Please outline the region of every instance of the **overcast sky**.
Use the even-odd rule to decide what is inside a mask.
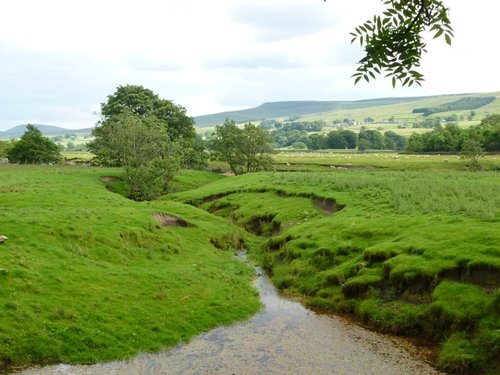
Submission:
[[[455,32],[453,46],[449,47],[441,40],[431,41],[421,66],[427,80],[421,88],[393,89],[389,80],[380,79],[368,84],[364,82],[354,86],[351,77],[362,54],[359,47],[351,45],[349,31],[382,9],[381,0],[196,0],[98,0],[17,0],[2,2],[0,6],[0,131],[23,123],[41,123],[73,128],[91,127],[98,121],[100,104],[120,85],[133,84],[141,85],[186,108],[192,116],[257,106],[263,102],[293,100],[350,100],[381,97],[500,91],[500,80],[497,18],[500,13],[500,0],[453,1],[446,0]]]

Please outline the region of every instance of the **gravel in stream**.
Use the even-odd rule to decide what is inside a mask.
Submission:
[[[130,360],[85,366],[81,365],[72,366],[63,364],[41,368],[32,368],[22,371],[23,375],[45,374],[56,375],[117,375],[196,374],[339,374],[422,375],[439,373],[428,364],[410,354],[397,340],[372,332],[338,317],[315,314],[298,303],[280,297],[266,278],[262,275],[257,281],[264,309],[248,321],[226,327],[220,327],[198,336],[191,341],[164,352],[140,355]]]

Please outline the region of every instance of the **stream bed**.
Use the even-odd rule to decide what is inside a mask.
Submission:
[[[71,365],[61,364],[39,368],[33,367],[18,373],[25,375],[97,375],[113,375],[200,374],[357,374],[410,375],[440,374],[419,356],[419,350],[403,340],[373,332],[357,325],[341,317],[318,314],[304,307],[299,303],[280,296],[262,270],[257,267],[257,277],[255,284],[260,293],[260,297],[263,309],[249,320],[229,326],[219,327],[193,338],[189,343],[181,344],[172,349],[156,353],[138,355],[132,359],[91,365]]]

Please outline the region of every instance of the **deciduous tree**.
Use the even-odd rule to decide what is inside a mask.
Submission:
[[[107,102],[101,104],[101,112],[102,118],[92,132],[96,139],[89,144],[89,150],[97,155],[97,160],[106,165],[123,166],[123,157],[113,149],[108,132],[115,126],[119,126],[120,121],[116,122],[115,119],[122,114],[132,115],[142,120],[145,126],[149,126],[149,118],[158,126],[163,128],[170,140],[183,146],[178,150],[181,154],[183,163],[188,167],[200,167],[205,163],[206,159],[202,145],[196,141],[196,133],[194,127],[194,120],[186,114],[186,109],[168,100],[162,99],[152,91],[141,86],[133,85],[125,85],[117,88],[114,94],[108,96]]]
[[[99,146],[97,156],[102,164],[124,166],[128,189],[128,196],[133,199],[140,200],[152,200],[167,192],[169,183],[180,168],[181,159],[180,146],[175,142],[171,141],[166,127],[153,116],[143,117],[133,114],[128,109],[106,120],[101,126],[101,136],[96,141]]]
[[[240,129],[233,120],[226,119],[223,125],[216,127],[210,147],[213,159],[224,161],[228,163],[232,172],[237,175],[249,172],[255,172],[261,170],[265,170],[271,168],[272,160],[270,154],[272,150],[271,145],[272,139],[267,131],[250,123],[244,125],[244,129]]]
[[[12,140],[8,141],[0,141],[0,158],[6,158],[10,149],[14,146],[15,142],[15,140]]]
[[[61,157],[58,146],[47,138],[43,136],[40,130],[35,126],[28,124],[25,132],[21,137],[10,149],[7,153],[7,157],[11,163],[31,163],[35,164],[54,163],[60,161]]]

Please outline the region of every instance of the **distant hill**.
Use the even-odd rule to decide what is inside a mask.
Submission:
[[[298,116],[303,121],[314,121],[319,120],[330,121],[348,118],[361,122],[366,118],[371,117],[377,122],[385,123],[392,118],[395,122],[400,123],[422,119],[424,113],[419,113],[425,109],[433,111],[431,115],[439,115],[445,117],[452,114],[467,118],[471,109],[475,107],[476,119],[480,119],[485,116],[492,113],[500,113],[500,92],[492,93],[475,93],[442,95],[415,97],[383,98],[348,101],[291,101],[267,102],[257,107],[241,110],[224,112],[193,117],[197,128],[210,127],[223,123],[227,117],[239,123],[273,119],[285,119]],[[45,136],[63,135],[67,133],[90,134],[93,128],[75,129],[69,129],[55,126],[35,124]],[[19,125],[11,129],[4,131],[0,131],[0,139],[19,138],[25,131],[27,125]],[[435,113],[437,108],[439,113]],[[470,107],[471,102],[474,106]]]
[[[482,103],[485,111],[498,112],[500,100],[494,100],[500,96],[500,92],[485,94],[459,94],[413,97],[385,98],[350,101],[286,101],[265,103],[257,107],[241,110],[224,112],[194,117],[197,127],[210,127],[223,123],[226,118],[234,120],[238,123],[258,121],[265,119],[281,119],[298,116],[305,120],[334,120],[332,119],[354,116],[358,121],[362,121],[364,117],[372,117],[378,120],[386,120],[392,116],[399,118],[411,118],[422,117],[420,113],[413,113],[414,108],[433,106],[444,106],[451,102],[459,100],[466,101],[471,99],[488,95],[488,102]],[[461,109],[449,108],[455,112]],[[464,115],[463,110],[460,114]]]
[[[56,126],[39,124],[32,124],[35,126],[41,131],[44,136],[62,135],[68,133],[76,133],[74,134],[84,133],[86,134],[91,132],[93,128],[75,129],[69,129]],[[26,130],[26,124],[22,125],[19,125],[5,131],[0,131],[0,138],[6,139],[14,138],[18,138],[22,136]]]
[[[342,110],[363,108],[381,106],[417,101],[421,97],[407,97],[403,98],[386,98],[351,101],[293,101],[273,102],[265,103],[257,107],[243,110],[231,111],[194,117],[197,127],[204,127],[212,126],[223,123],[226,118],[232,119],[239,123],[244,122],[283,117],[299,116],[308,114],[328,112],[338,110]]]

